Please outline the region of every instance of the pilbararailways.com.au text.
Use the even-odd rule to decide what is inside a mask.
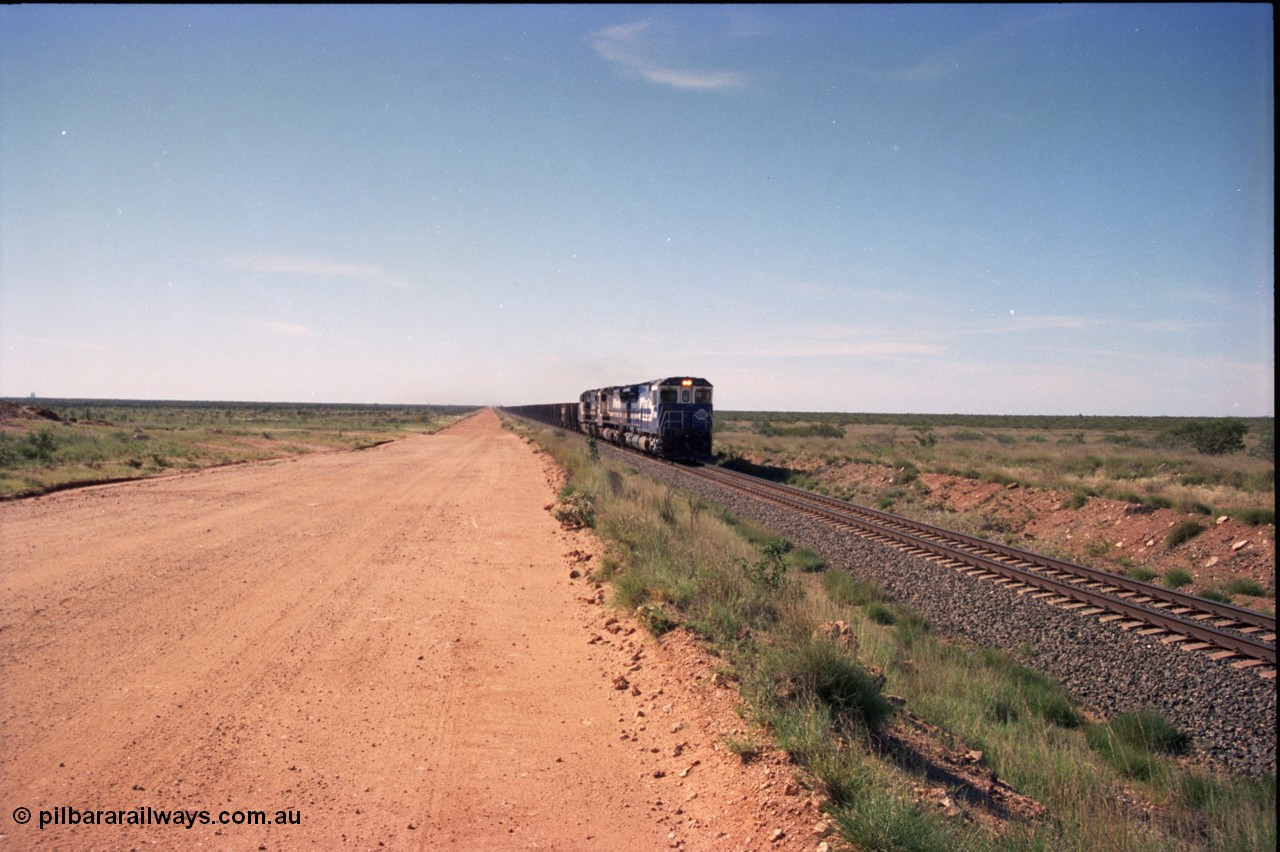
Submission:
[[[301,825],[301,812],[296,810],[226,810],[218,811],[174,809],[170,810],[154,809],[149,806],[129,809],[80,809],[70,806],[61,806],[51,809],[38,811],[38,825],[40,829],[55,826],[89,825],[172,826],[190,829],[198,825],[237,825],[250,826]]]

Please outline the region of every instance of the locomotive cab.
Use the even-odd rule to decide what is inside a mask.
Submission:
[[[712,453],[712,386],[704,379],[688,377],[675,377],[653,382],[653,404],[659,439],[656,451],[664,456],[690,458],[709,457]]]

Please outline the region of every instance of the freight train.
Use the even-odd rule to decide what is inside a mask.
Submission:
[[[507,411],[553,425],[576,431],[616,444],[633,448],[649,454],[671,459],[700,459],[712,456],[712,386],[706,379],[691,377],[672,377],[634,384],[587,390],[580,395],[578,402],[509,407]]]

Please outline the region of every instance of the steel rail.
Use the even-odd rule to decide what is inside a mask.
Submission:
[[[895,540],[903,545],[948,560],[963,563],[1051,594],[1141,622],[1273,665],[1276,661],[1275,646],[1248,635],[1223,631],[1220,625],[1209,626],[1113,595],[1114,590],[1128,587],[1116,584],[1114,575],[978,539],[843,502],[736,472],[707,466],[688,469],[695,474],[831,522]],[[931,535],[979,543],[984,548],[1008,552],[1022,561],[1084,576],[1075,583],[985,556],[966,547],[958,547],[918,535],[900,527],[924,527]],[[1266,617],[1243,608],[1227,606],[1221,617],[1230,619],[1233,624],[1244,621],[1237,613]],[[1141,593],[1159,601],[1168,591],[1123,578],[1144,589]],[[1095,581],[1117,588],[1105,593],[1080,584]],[[1197,598],[1191,608],[1205,610],[1204,604],[1215,604]],[[1178,600],[1194,596],[1178,593]]]
[[[864,534],[886,538],[947,561],[964,564],[1043,591],[1046,599],[1056,596],[1059,604],[1069,600],[1118,616],[1152,625],[1164,631],[1276,666],[1275,645],[1244,633],[1238,634],[1219,629],[1236,624],[1246,624],[1250,630],[1265,630],[1274,635],[1274,616],[1172,590],[1051,557],[1044,556],[810,492],[743,473],[708,465],[681,465],[621,447],[611,447],[619,453],[632,453],[653,463],[678,467],[690,474],[778,503]],[[1156,602],[1155,607],[1185,607],[1184,612],[1199,611],[1199,620],[1216,617],[1224,620],[1210,627],[1181,615],[1112,595],[1120,590]],[[985,556],[974,550],[984,550],[1029,564],[1025,568]],[[1076,575],[1077,581],[1064,581],[1040,572],[1047,569]],[[964,547],[933,540],[925,535],[958,542]],[[1083,587],[1085,582],[1103,585],[1103,589]]]
[[[1120,575],[1021,549],[870,508],[778,483],[768,483],[773,487],[798,494],[809,500],[872,518],[884,523],[900,526],[921,535],[936,535],[943,539],[956,542],[976,551],[985,551],[1027,563],[1035,568],[1056,570],[1076,575],[1175,607],[1183,607],[1271,632],[1275,632],[1275,616],[1226,603],[1211,600],[1176,590],[1157,586]],[[757,478],[739,472],[707,467],[703,470],[715,470],[726,479],[737,477]]]

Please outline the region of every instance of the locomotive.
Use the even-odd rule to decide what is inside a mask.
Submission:
[[[516,407],[507,409],[515,413],[664,458],[695,459],[710,457],[712,453],[712,386],[706,379],[693,377],[672,377],[635,384],[591,389],[580,394],[578,402]]]

